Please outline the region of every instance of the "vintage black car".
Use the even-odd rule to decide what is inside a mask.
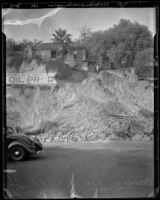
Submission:
[[[40,143],[39,139],[35,138],[32,138],[23,134],[14,134],[9,132],[9,127],[8,129],[7,140],[8,158],[12,159],[10,160],[18,161],[23,160],[23,159],[33,155],[35,155],[41,151],[45,150],[44,149],[43,145]]]

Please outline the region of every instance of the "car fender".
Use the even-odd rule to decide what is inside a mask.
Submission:
[[[8,145],[8,149],[9,149],[14,146],[18,145],[21,146],[26,150],[31,153],[32,153],[36,152],[34,148],[35,147],[31,147],[31,148],[27,146],[29,145],[25,144],[23,144],[23,143],[18,141],[14,141],[12,142]]]

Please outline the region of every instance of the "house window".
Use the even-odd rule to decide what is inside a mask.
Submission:
[[[51,51],[51,58],[56,58],[56,51]]]

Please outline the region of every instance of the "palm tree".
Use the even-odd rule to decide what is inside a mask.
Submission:
[[[50,40],[54,42],[54,43],[58,43],[60,45],[60,49],[61,59],[64,60],[64,56],[68,47],[69,47],[72,42],[71,39],[71,34],[68,34],[66,30],[64,29],[59,28],[59,29],[54,31],[56,32],[52,34],[53,38]]]

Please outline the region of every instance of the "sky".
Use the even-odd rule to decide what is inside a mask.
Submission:
[[[2,31],[6,34],[7,38],[12,38],[17,41],[20,41],[24,39],[32,40],[33,42],[34,39],[41,40],[44,42],[50,42],[52,37],[52,33],[59,28],[66,29],[68,33],[72,35],[72,39],[77,39],[80,35],[80,29],[84,26],[90,27],[92,31],[106,30],[113,26],[114,24],[118,24],[121,18],[128,19],[132,22],[136,21],[140,24],[146,25],[153,35],[156,33],[155,26],[156,19],[155,18],[155,8],[66,8],[56,9],[52,8],[50,9],[2,9]]]

